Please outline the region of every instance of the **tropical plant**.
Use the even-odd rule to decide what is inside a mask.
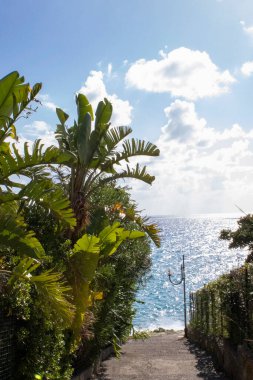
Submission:
[[[133,225],[135,229],[138,229],[146,233],[158,248],[161,243],[159,232],[160,233],[159,227],[146,216],[143,216],[141,212],[138,209],[136,203],[132,200],[129,192],[131,188],[118,186],[115,181],[105,184],[101,187],[93,190],[89,202],[91,210],[91,218],[90,225],[88,225],[86,230],[90,233],[98,233],[102,228],[116,220],[120,222],[122,226],[129,228],[129,225]]]
[[[14,123],[16,121],[21,117],[28,117],[35,109],[31,107],[31,103],[37,101],[36,96],[42,87],[41,83],[36,83],[31,89],[29,83],[25,83],[24,77],[20,77],[19,73],[16,71],[9,74],[0,80],[0,140],[1,152],[9,151],[9,143],[5,141],[7,137],[9,137],[17,139],[16,130]]]
[[[155,178],[148,174],[145,166],[141,168],[138,162],[132,169],[128,163],[131,157],[140,156],[159,156],[159,150],[154,144],[136,139],[125,139],[133,130],[129,127],[111,127],[112,104],[106,99],[100,101],[96,110],[94,121],[93,109],[87,98],[82,94],[76,95],[77,113],[77,119],[72,127],[67,128],[66,123],[69,116],[62,110],[57,107],[56,111],[60,122],[57,126],[56,135],[61,151],[73,154],[74,158],[68,165],[70,170],[67,176],[61,172],[61,179],[69,196],[77,221],[77,225],[75,230],[74,239],[86,228],[89,223],[89,202],[92,192],[107,183],[112,183],[113,181],[125,178],[132,178],[141,180],[151,185]],[[121,145],[121,150],[117,150],[119,145]]]
[[[246,260],[246,262],[253,262],[253,215],[249,214],[242,217],[237,221],[238,225],[238,227],[234,232],[230,229],[226,229],[222,230],[220,234],[220,238],[224,240],[228,240],[230,242],[229,247],[229,248],[233,249],[240,248],[246,248],[249,250],[249,254]]]
[[[116,254],[107,257],[101,258],[95,275],[89,287],[95,294],[103,291],[103,298],[99,301],[94,303],[91,310],[92,314],[92,324],[85,324],[82,333],[82,339],[80,343],[75,362],[75,367],[78,368],[85,366],[89,366],[102,349],[112,343],[118,353],[117,342],[121,342],[125,341],[131,332],[135,310],[136,293],[151,265],[151,253],[150,240],[145,232],[144,238],[132,240],[125,240],[118,248]],[[138,218],[138,214],[135,203],[131,198],[127,188],[117,186],[116,183],[109,183],[98,189],[94,190],[90,199],[90,204],[92,211],[90,224],[87,228],[87,232],[94,234],[98,233],[103,228],[114,221],[120,222],[121,226],[128,230],[139,230],[144,232],[141,226],[133,219]],[[135,209],[135,218],[131,218],[126,215],[124,211]],[[91,316],[89,315],[87,321],[90,321]]]
[[[144,236],[145,234],[140,231],[128,231],[121,227],[119,222],[115,222],[113,225],[105,227],[99,234],[98,236],[85,234],[77,241],[69,256],[69,259],[67,265],[66,277],[71,285],[74,298],[74,302],[76,309],[74,322],[72,327],[77,339],[79,336],[81,327],[83,323],[85,314],[90,304],[91,300],[90,284],[94,277],[99,261],[114,254],[125,239],[136,239]]]
[[[235,348],[247,341],[248,348],[252,350],[253,326],[252,311],[251,307],[253,299],[253,267],[252,263],[247,263],[240,267],[232,270],[228,273],[224,274],[214,281],[209,283],[195,293],[191,293],[190,298],[190,310],[191,314],[190,329],[193,330],[195,337],[203,342],[203,338],[207,339],[208,345],[211,350],[215,349],[212,344],[212,338],[220,339],[223,338],[229,339]]]
[[[58,164],[66,161],[71,156],[62,153],[55,146],[44,149],[40,141],[36,141],[30,153],[27,143],[23,147],[24,154],[20,153],[15,143],[11,144],[10,139],[17,139],[16,130],[14,123],[23,115],[27,116],[34,110],[31,106],[42,85],[37,83],[32,89],[17,72],[13,72],[0,80],[0,212],[0,256],[5,257],[7,252],[17,257],[11,270],[5,269],[3,260],[0,272],[4,277],[9,279],[10,284],[19,277],[33,282],[41,297],[43,292],[48,301],[59,311],[59,316],[70,321],[73,315],[73,305],[66,299],[65,294],[70,290],[62,283],[60,274],[52,271],[32,275],[41,264],[46,255],[43,247],[33,232],[28,229],[22,214],[23,207],[27,204],[39,203],[49,213],[53,213],[61,225],[67,225],[71,228],[75,226],[75,219],[68,200],[65,196],[61,188],[53,183],[46,168],[50,164]]]
[[[15,124],[20,117],[28,117],[36,108],[31,105],[37,102],[36,97],[42,85],[37,84],[31,88],[16,71],[0,79],[0,285],[5,305],[7,311],[13,310],[13,299],[20,300],[20,305],[17,309],[25,330],[19,329],[21,348],[19,375],[24,378],[42,377],[67,379],[70,375],[69,361],[70,353],[73,348],[73,336],[76,343],[80,338],[80,332],[89,308],[98,299],[103,299],[103,286],[94,286],[95,273],[110,261],[110,257],[124,245],[131,251],[131,242],[136,239],[143,238],[146,232],[154,239],[156,232],[152,225],[144,226],[147,220],[141,220],[134,208],[121,207],[125,217],[124,221],[113,218],[95,231],[83,234],[89,222],[89,204],[93,194],[107,184],[113,184],[120,178],[136,178],[150,184],[155,179],[137,164],[132,168],[127,164],[130,157],[142,155],[156,156],[160,153],[155,145],[134,139],[123,141],[132,131],[127,127],[110,128],[112,106],[106,99],[98,105],[93,129],[92,126],[93,110],[85,96],[80,94],[76,97],[78,118],[70,129],[65,126],[68,116],[64,111],[57,109],[59,120],[56,136],[59,142],[59,148],[53,146],[46,148],[37,140],[31,148],[25,143],[21,148],[14,140],[18,140]],[[55,340],[60,352],[57,361],[49,363],[50,359],[48,348],[53,346]],[[56,171],[61,180],[57,184],[52,179],[52,171]],[[64,370],[59,363],[66,355],[68,364]],[[38,331],[38,341],[41,347],[36,346],[34,331]],[[43,345],[43,333],[46,337],[45,342],[46,350],[42,349]],[[115,169],[125,162],[125,167],[119,171]],[[116,293],[112,298],[114,303],[119,299]],[[27,350],[26,345],[31,341],[31,350]],[[70,325],[74,334],[70,330],[63,330]],[[129,292],[133,297],[134,291],[132,287]],[[122,254],[119,269],[124,259]],[[116,150],[121,143],[121,151]],[[129,319],[133,312],[129,309]],[[144,241],[139,240],[140,248]],[[64,354],[64,341],[67,348]],[[123,288],[120,282],[118,288]]]

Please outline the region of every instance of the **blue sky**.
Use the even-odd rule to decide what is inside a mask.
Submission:
[[[1,0],[1,17],[0,32],[1,54],[0,76],[4,75],[13,70],[18,70],[30,83],[43,82],[41,97],[43,105],[32,118],[19,124],[19,132],[22,138],[32,140],[37,137],[43,137],[47,143],[53,142],[53,130],[57,121],[54,110],[56,104],[75,116],[74,95],[77,91],[85,92],[95,104],[101,97],[106,96],[113,102],[115,112],[114,119],[115,124],[131,124],[134,130],[134,136],[151,140],[161,148],[161,157],[147,162],[151,173],[156,175],[156,183],[151,187],[142,184],[132,183],[134,197],[149,214],[184,214],[212,212],[236,212],[235,203],[247,212],[252,211],[251,198],[253,187],[253,119],[252,104],[253,82],[253,2],[249,0],[176,0],[131,0],[127,1],[113,0],[71,1],[55,0],[33,1]]]

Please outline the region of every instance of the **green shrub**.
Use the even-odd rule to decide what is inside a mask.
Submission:
[[[137,289],[145,274],[150,270],[151,262],[151,253],[150,240],[146,237],[140,239],[125,241],[119,248],[115,254],[101,261],[94,280],[92,284],[92,288],[95,293],[103,290],[103,299],[94,303],[92,310],[94,322],[90,330],[91,334],[83,339],[79,348],[75,364],[76,368],[81,369],[90,365],[101,351],[104,348],[111,344],[115,347],[117,353],[119,352],[118,343],[123,342],[128,338],[131,332],[133,320],[135,314],[134,305]],[[119,215],[123,207],[131,209],[134,205],[126,188],[114,187],[110,185],[102,189],[94,195],[91,210],[91,223],[88,229],[92,234],[114,220],[121,220],[121,225],[128,229],[133,229],[140,228],[134,221],[124,218]]]
[[[222,276],[217,280],[209,284],[192,295],[191,319],[190,324],[191,328],[196,329],[206,335],[229,338],[234,345],[242,344],[244,340],[252,340],[253,336],[253,264],[246,264],[240,268],[233,270],[229,273]]]

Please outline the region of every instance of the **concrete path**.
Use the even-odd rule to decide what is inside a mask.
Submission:
[[[158,333],[145,340],[131,340],[122,346],[122,354],[119,360],[113,357],[103,362],[99,373],[95,379],[100,380],[146,380],[150,379],[157,380],[228,380],[225,376],[215,370],[210,357],[183,338],[183,332],[176,333],[167,332],[165,333]]]

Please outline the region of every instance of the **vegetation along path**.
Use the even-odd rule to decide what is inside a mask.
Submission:
[[[218,373],[214,368],[211,358],[201,350],[187,341],[183,336],[183,332],[167,332],[154,334],[149,338],[145,340],[131,340],[122,347],[121,359],[113,357],[103,362],[96,379],[101,380],[145,380],[149,379],[160,380],[194,380],[198,379],[213,380],[229,380],[222,373]]]

